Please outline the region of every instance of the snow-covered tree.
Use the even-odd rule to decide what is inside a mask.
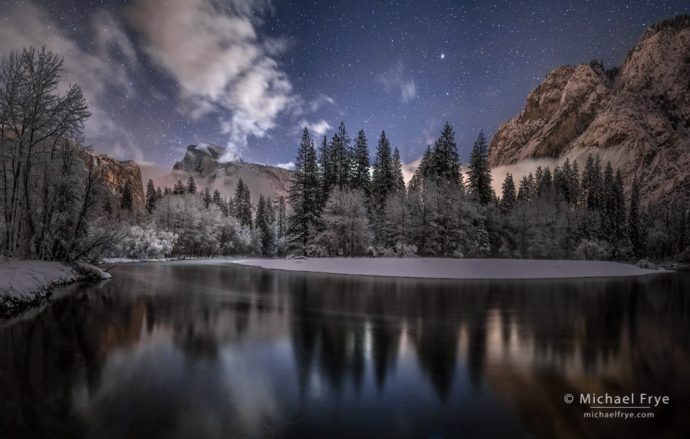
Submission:
[[[489,203],[494,197],[491,183],[492,179],[490,170],[488,164],[488,145],[484,134],[480,131],[477,141],[474,144],[470,159],[468,175],[469,175],[469,188],[471,193],[478,199],[481,204],[485,205]]]
[[[151,259],[167,257],[172,253],[177,237],[175,233],[159,228],[152,224],[146,224],[142,225],[133,225],[128,227],[121,239],[117,243],[112,252],[114,256],[131,258],[136,259]]]
[[[295,171],[292,178],[289,191],[289,200],[292,210],[292,215],[289,219],[288,234],[289,240],[295,251],[305,254],[312,243],[320,223],[321,209],[321,198],[316,153],[313,142],[307,128],[305,126],[295,162]]]
[[[368,247],[370,246],[372,237],[368,221],[364,194],[361,190],[335,189],[332,190],[322,216],[323,230],[316,236],[317,254],[322,253],[331,256],[358,256],[365,255]]]
[[[354,189],[361,189],[367,197],[370,192],[370,169],[369,154],[367,140],[364,130],[360,130],[357,135],[355,142],[353,162],[353,171],[351,183],[351,187]]]

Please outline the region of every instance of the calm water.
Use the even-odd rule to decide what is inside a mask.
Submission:
[[[210,265],[142,264],[116,267],[113,279],[98,285],[78,286],[60,291],[50,305],[10,321],[0,322],[0,437],[95,437],[99,438],[354,437],[689,437],[690,423],[690,273],[678,273],[638,279],[547,281],[455,281],[399,280],[263,271],[259,269]],[[670,396],[670,405],[652,410],[655,419],[584,419],[585,406],[564,403],[564,395],[584,392],[623,394],[642,392]]]

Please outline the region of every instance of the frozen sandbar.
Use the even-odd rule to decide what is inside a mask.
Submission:
[[[356,275],[443,279],[547,279],[639,276],[663,273],[664,270],[645,269],[629,264],[605,261],[498,259],[413,258],[317,258],[295,259],[238,259],[228,261],[238,264],[278,270]]]

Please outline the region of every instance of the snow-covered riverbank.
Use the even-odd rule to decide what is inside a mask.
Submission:
[[[643,269],[634,265],[604,261],[540,260],[496,259],[410,258],[310,258],[308,259],[236,259],[227,262],[269,269],[337,274],[398,277],[446,279],[546,279],[639,276],[663,273],[665,270]]]
[[[48,296],[54,287],[84,280],[94,280],[111,278],[110,274],[88,264],[80,263],[69,265],[58,262],[40,261],[14,260],[15,261],[0,262],[0,313],[33,303],[36,303]]]

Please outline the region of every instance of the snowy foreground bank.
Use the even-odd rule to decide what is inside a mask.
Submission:
[[[240,259],[228,261],[232,263],[269,269],[337,274],[442,279],[541,279],[609,277],[636,276],[663,273],[665,270],[648,269],[640,268],[634,265],[603,261],[491,259],[414,258],[316,258],[312,259]]]
[[[48,296],[53,288],[59,286],[85,280],[95,280],[111,278],[110,274],[88,264],[80,263],[69,265],[58,262],[17,260],[17,261],[0,262],[0,313],[27,305],[32,303],[36,303]]]

